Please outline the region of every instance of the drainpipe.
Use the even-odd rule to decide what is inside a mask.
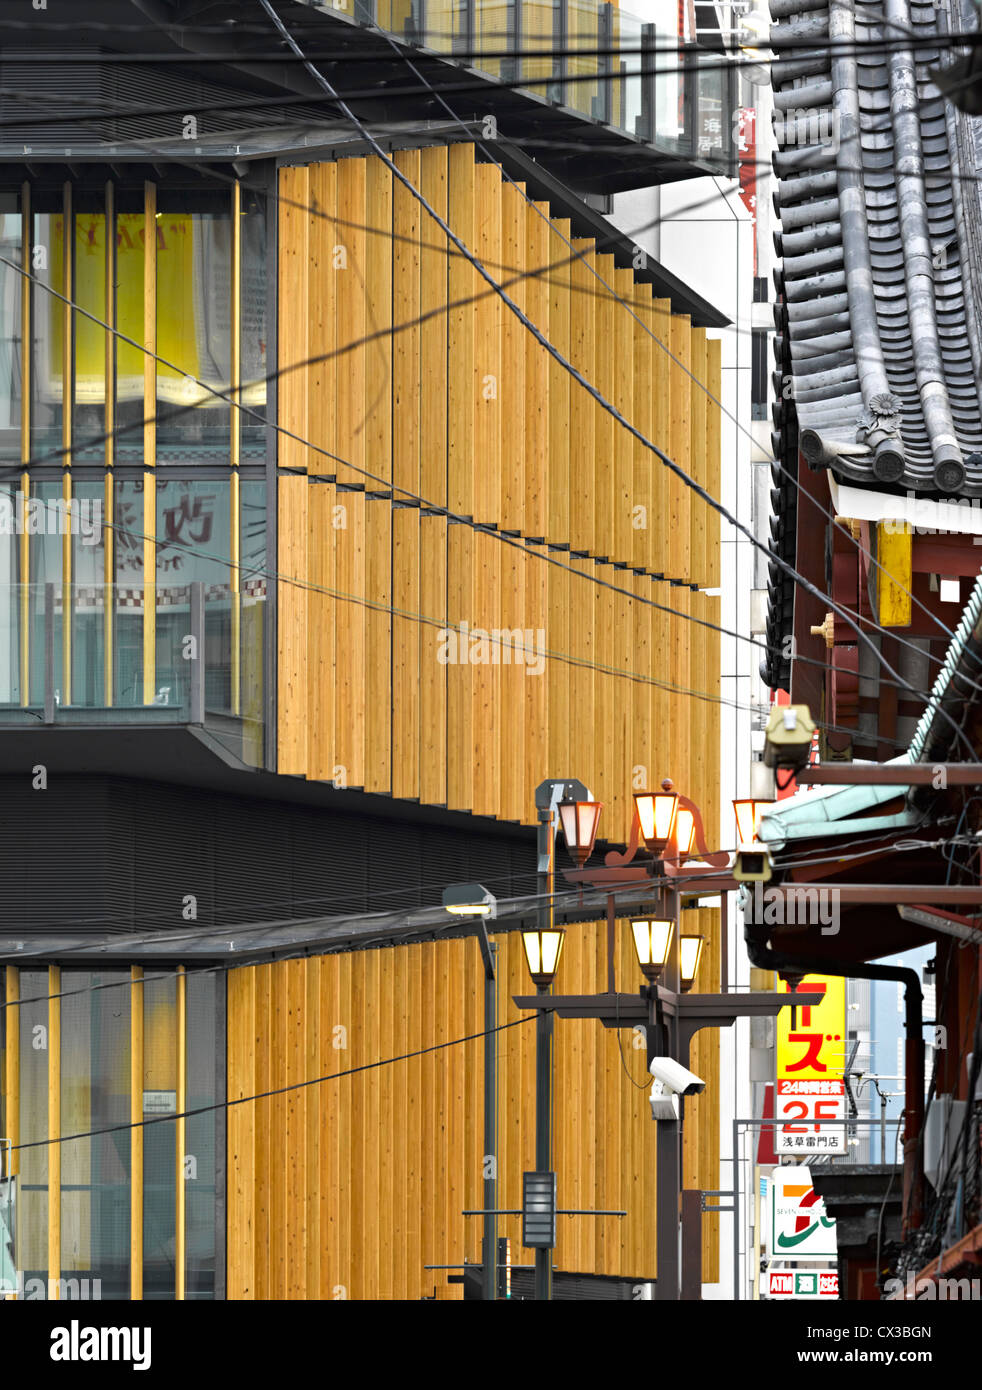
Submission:
[[[813,974],[862,979],[895,981],[905,985],[905,1075],[904,1182],[903,1193],[904,1235],[919,1229],[923,1222],[924,1196],[923,1152],[921,1139],[924,1122],[924,1072],[925,1058],[922,1024],[922,992],[919,977],[913,969],[789,955],[773,951],[765,940],[752,936],[755,924],[745,922],[745,939],[750,963],[758,968],[774,970],[790,978]]]

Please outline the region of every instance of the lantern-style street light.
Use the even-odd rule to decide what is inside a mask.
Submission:
[[[560,803],[558,808],[561,826],[568,851],[577,864],[582,867],[589,858],[593,850],[602,807],[602,803],[589,800],[577,800]]]
[[[676,814],[674,840],[677,851],[676,859],[680,865],[696,853],[696,819],[693,811],[680,804]]]
[[[682,992],[688,992],[693,986],[698,970],[705,939],[702,935],[694,934],[683,934],[680,938],[680,983]]]
[[[736,821],[738,836],[738,844],[750,846],[757,843],[761,821],[764,814],[769,807],[775,804],[772,799],[739,798],[732,801]]]
[[[523,944],[529,973],[540,992],[546,992],[553,983],[561,955],[566,933],[565,928],[549,928],[545,930],[537,928],[522,933]]]
[[[678,796],[670,790],[672,784],[666,780],[667,784],[663,783],[663,790],[658,793],[643,792],[634,794],[641,834],[647,850],[660,859],[673,834],[679,802]]]
[[[649,983],[654,983],[661,975],[668,960],[674,929],[674,921],[667,919],[631,919],[631,926],[637,958],[642,971]]]

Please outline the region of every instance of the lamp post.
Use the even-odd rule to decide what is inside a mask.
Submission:
[[[497,946],[488,937],[485,921],[496,916],[496,899],[481,884],[454,884],[444,890],[443,905],[450,914],[476,919],[476,932],[481,950],[485,980],[484,1003],[484,1153],[495,1161],[484,1167],[482,1255],[484,1301],[497,1300],[497,1236],[496,1213],[497,1186],[496,1171],[496,1112],[497,1090],[496,976],[495,961]]]
[[[537,787],[535,798],[538,822],[537,907],[537,930],[522,933],[528,967],[540,999],[550,993],[565,935],[554,928],[554,861],[557,829],[561,826],[569,852],[579,866],[585,864],[593,849],[602,805],[594,800],[585,785],[576,779],[546,780]],[[535,1156],[536,1172],[541,1175],[552,1173],[552,1121],[553,1013],[539,1004],[537,1014],[536,1043],[536,1133]],[[535,1247],[534,1299],[549,1301],[552,1295],[552,1244]]]

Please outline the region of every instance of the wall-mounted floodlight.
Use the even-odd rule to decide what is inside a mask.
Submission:
[[[447,887],[443,894],[443,908],[453,915],[491,918],[496,918],[496,898],[481,885],[472,883],[470,884],[454,884]]]

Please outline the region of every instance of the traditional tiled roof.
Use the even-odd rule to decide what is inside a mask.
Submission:
[[[951,57],[943,35],[975,26],[949,0],[771,0],[772,38],[778,56],[771,69],[776,109],[775,202],[781,221],[777,357],[779,382],[776,425],[782,432],[795,415],[802,453],[813,467],[829,467],[842,479],[946,495],[982,496],[982,420],[979,403],[982,363],[979,307],[982,302],[982,204],[979,194],[976,122],[941,99],[928,68]]]

